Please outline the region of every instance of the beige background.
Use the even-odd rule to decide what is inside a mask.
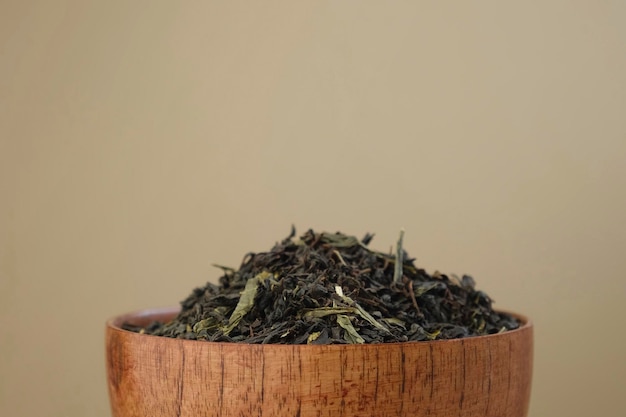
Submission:
[[[110,316],[142,307],[176,304],[194,287],[219,276],[210,261],[237,266],[246,251],[267,249],[288,233],[290,225],[358,234],[377,232],[374,247],[388,249],[402,226],[407,230],[405,247],[429,271],[470,272],[501,307],[529,314],[536,322],[536,361],[531,416],[623,416],[626,372],[624,324],[626,283],[626,1],[451,2],[431,1],[200,2],[146,1],[4,1],[0,1],[0,410],[1,416],[109,416],[103,364],[103,322]]]

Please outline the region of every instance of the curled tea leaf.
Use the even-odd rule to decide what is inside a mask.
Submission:
[[[347,248],[363,244],[356,238],[357,237],[345,235],[338,233],[334,234],[326,233],[322,233],[320,240],[322,242],[327,243],[334,247],[339,248]]]
[[[373,317],[362,307],[358,303],[348,296],[344,295],[343,291],[339,285],[335,287],[336,292],[342,299],[345,302],[356,309],[356,313],[371,324],[376,328],[390,334],[389,330],[386,326],[379,322]]]
[[[227,325],[221,328],[224,334],[227,335],[239,324],[241,320],[247,313],[251,311],[254,306],[254,301],[257,291],[259,283],[263,282],[267,279],[273,276],[270,272],[263,271],[247,281],[245,287],[240,296],[239,301],[229,320]]]
[[[204,330],[211,330],[216,329],[219,325],[219,321],[214,317],[209,317],[206,319],[201,320],[194,324],[192,328],[193,332],[198,333],[199,333]]]
[[[345,330],[344,335],[344,339],[348,342],[352,344],[361,344],[365,342],[363,338],[361,337],[353,326],[348,316],[341,314],[337,315],[337,323]]]
[[[310,334],[307,339],[307,344],[311,344],[314,341],[318,339],[321,334],[321,332],[315,332],[311,334]]]
[[[416,297],[419,297],[428,292],[435,289],[444,288],[445,290],[445,284],[444,284],[440,282],[425,282],[423,283],[414,283],[413,286],[414,293]]]

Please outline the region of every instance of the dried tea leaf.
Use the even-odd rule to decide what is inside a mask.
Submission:
[[[393,281],[397,283],[401,281],[403,274],[403,243],[404,231],[403,228],[400,232],[399,238],[397,244],[396,250],[394,270],[394,274]]]
[[[344,339],[348,342],[352,344],[361,344],[365,342],[363,338],[361,337],[353,326],[348,316],[341,314],[337,315],[337,323],[345,330],[344,335]]]
[[[345,235],[337,233],[336,234],[322,233],[321,236],[320,241],[329,244],[334,247],[339,248],[347,248],[363,244],[356,238],[357,237]]]
[[[321,334],[321,332],[317,331],[319,332],[315,332],[309,335],[307,339],[307,344],[311,344],[314,341],[318,339]]]
[[[343,291],[340,286],[336,286],[335,289],[337,293],[348,305],[352,306],[356,309],[356,313],[366,320],[375,327],[384,332],[390,333],[389,329],[373,317],[355,301],[348,296],[344,295]]]
[[[229,273],[234,273],[237,271],[233,268],[221,265],[216,263],[212,263],[211,266],[221,269],[224,273],[231,274]]]
[[[419,297],[428,292],[439,287],[444,284],[437,282],[426,282],[424,283],[414,283],[413,287],[415,296]]]
[[[226,336],[239,324],[241,320],[248,312],[252,310],[259,283],[260,283],[273,276],[270,272],[263,271],[247,281],[244,289],[240,296],[239,301],[229,320],[228,325],[221,329]]]
[[[441,332],[440,328],[439,330],[435,330],[435,331],[430,333],[425,331],[425,332],[427,336],[430,340],[435,340],[437,337]]]
[[[322,307],[307,311],[306,311],[303,316],[309,318],[319,318],[335,314],[352,313],[356,313],[356,309],[351,307]]]
[[[406,328],[405,322],[399,319],[395,318],[383,318],[382,321],[390,325],[395,325],[404,328]]]
[[[219,325],[219,320],[214,317],[211,316],[206,319],[201,320],[193,325],[192,329],[194,333],[199,333],[204,330],[211,330],[215,329],[220,326]]]

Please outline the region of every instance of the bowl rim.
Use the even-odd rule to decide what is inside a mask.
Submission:
[[[521,332],[532,331],[533,327],[533,321],[524,315],[506,310],[495,309],[496,312],[509,314],[517,319],[522,323],[520,327],[500,333],[485,335],[451,339],[444,339],[428,341],[389,342],[383,343],[349,344],[330,344],[314,345],[304,344],[300,345],[292,344],[254,344],[242,342],[215,342],[199,340],[193,340],[178,338],[173,338],[148,334],[143,334],[123,329],[121,326],[124,321],[135,318],[139,318],[160,315],[175,315],[181,310],[181,306],[167,306],[163,307],[155,307],[136,310],[109,318],[106,322],[106,331],[110,331],[119,333],[136,338],[155,338],[164,341],[171,341],[172,343],[197,344],[215,346],[227,346],[231,347],[240,346],[251,346],[281,348],[291,348],[296,347],[305,349],[336,348],[360,348],[374,346],[376,347],[387,346],[426,345],[439,344],[462,343],[469,341],[492,340],[498,338],[507,337]]]

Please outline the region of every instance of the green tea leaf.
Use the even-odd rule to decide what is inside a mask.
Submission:
[[[441,332],[441,330],[439,329],[431,333],[425,331],[425,332],[427,336],[430,340],[435,340],[437,337]]]
[[[387,333],[391,333],[387,327],[378,321],[373,317],[355,301],[349,297],[344,294],[340,286],[336,286],[335,289],[336,292],[342,299],[345,302],[356,309],[356,314],[357,314],[374,326],[374,327]]]
[[[393,318],[383,318],[382,321],[390,325],[395,325],[406,329],[405,322],[399,319],[395,318],[391,317]]]
[[[264,271],[247,281],[244,289],[241,293],[239,301],[229,320],[228,325],[221,328],[224,334],[227,335],[238,325],[243,317],[250,311],[251,311],[254,305],[254,301],[258,288],[258,284],[273,276],[270,272]]]
[[[414,293],[416,297],[419,297],[428,292],[442,285],[444,285],[439,282],[427,282],[423,283],[414,283],[413,285]]]
[[[212,330],[218,327],[219,325],[219,321],[214,317],[208,317],[208,318],[201,320],[194,324],[192,329],[194,333],[198,333],[202,331],[203,330]]]
[[[337,315],[337,316],[337,323],[345,330],[344,337],[345,340],[352,344],[362,344],[366,341],[361,337],[353,326],[348,316],[341,314]]]
[[[388,328],[384,325],[382,324],[373,317],[357,303],[355,301],[354,304],[357,309],[357,313],[375,327],[385,332],[390,333],[391,333]]]
[[[302,317],[315,318],[319,318],[335,314],[352,313],[356,313],[356,309],[351,307],[322,307],[307,311],[306,311]]]
[[[307,344],[310,344],[314,341],[318,339],[321,334],[321,332],[314,332],[309,335],[307,339]]]

